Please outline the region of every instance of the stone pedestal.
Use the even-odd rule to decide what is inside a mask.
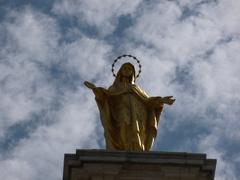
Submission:
[[[182,153],[166,152],[136,152],[116,151],[94,150],[77,150],[75,154],[65,154],[64,161],[64,165],[63,180],[213,180],[214,178],[216,163],[216,159],[207,159],[205,154]]]

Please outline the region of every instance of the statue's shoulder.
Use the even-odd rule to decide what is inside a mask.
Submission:
[[[113,91],[117,88],[116,87],[112,85],[107,89],[112,92]]]
[[[145,97],[149,97],[149,96],[142,88],[141,89],[138,85],[134,84],[132,86],[134,90],[138,92],[138,94],[140,94],[144,96]]]

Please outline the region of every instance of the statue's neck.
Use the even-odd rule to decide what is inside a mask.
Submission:
[[[131,84],[130,80],[129,82],[129,77],[122,76],[121,81],[122,83],[127,84]]]

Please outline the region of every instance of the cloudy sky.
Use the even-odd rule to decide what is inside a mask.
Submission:
[[[217,158],[216,180],[238,180],[240,175],[240,33],[240,0],[138,0],[101,0],[47,0],[43,1],[25,0],[0,0],[0,173],[0,179],[11,180],[60,180],[62,176],[63,160],[64,153],[74,153],[76,149],[104,149],[105,145],[97,107],[92,92],[83,86],[83,81],[88,80],[99,86],[108,87],[114,80],[111,73],[111,64],[116,57],[123,54],[132,54],[139,58],[143,66],[141,75],[137,82],[150,95],[173,95],[177,100],[173,106],[166,106],[161,118],[157,139],[153,150],[160,151],[207,153],[209,158]]]

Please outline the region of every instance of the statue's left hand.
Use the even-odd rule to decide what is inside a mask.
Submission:
[[[165,104],[172,105],[175,101],[175,99],[173,99],[173,96],[167,96],[162,98],[162,102]]]

